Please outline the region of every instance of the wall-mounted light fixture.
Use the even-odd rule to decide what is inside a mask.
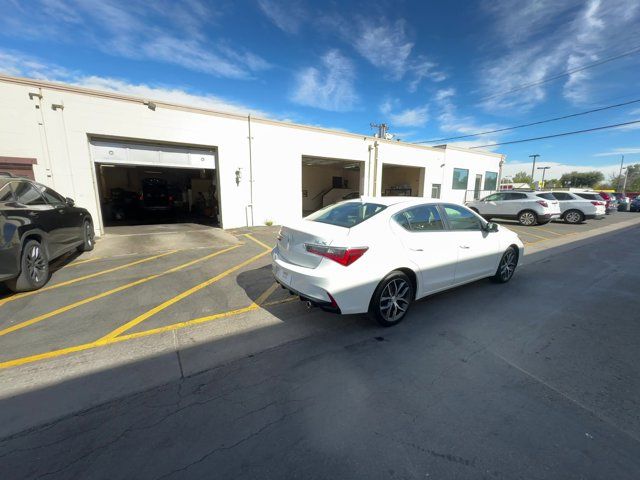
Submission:
[[[242,176],[242,169],[240,166],[235,172],[235,180],[237,185],[239,186]]]
[[[32,99],[35,98],[42,99],[42,95],[38,93],[30,92],[28,94],[30,100],[34,100]]]
[[[150,101],[146,101],[142,103],[150,109],[150,110],[155,111],[157,106],[156,105],[154,102]]]
[[[57,110],[64,110],[64,105],[60,104],[52,104],[51,106],[52,110],[56,111]]]

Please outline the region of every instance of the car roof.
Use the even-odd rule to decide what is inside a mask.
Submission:
[[[345,203],[354,203],[358,202],[365,203],[371,203],[388,206],[395,205],[415,205],[429,203],[453,203],[451,202],[444,202],[440,199],[432,199],[421,197],[391,196],[378,197],[362,196],[357,199],[346,200]]]

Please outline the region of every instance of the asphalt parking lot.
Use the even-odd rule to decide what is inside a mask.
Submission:
[[[161,329],[222,328],[228,334],[231,323],[266,313],[278,319],[254,333],[240,335],[245,344],[257,335],[264,339],[281,327],[315,330],[257,351],[244,351],[241,357],[199,374],[187,367],[201,351],[211,360],[231,336],[220,335],[206,345],[181,350],[182,377],[0,440],[0,455],[7,478],[464,478],[635,479],[640,468],[640,373],[637,366],[640,258],[636,247],[640,218],[622,214],[580,226],[584,234],[571,236],[570,251],[553,247],[547,257],[525,265],[507,286],[482,281],[419,301],[404,323],[392,329],[380,329],[361,316],[339,317],[307,310],[278,290],[272,292],[266,247],[239,232],[243,245],[113,295],[123,295],[98,310],[100,299],[64,313],[55,325],[47,319],[4,335],[0,340],[14,351],[3,361],[48,348],[52,351],[118,333],[114,339]],[[42,311],[61,307],[52,294],[65,292],[75,301],[216,253],[199,249],[173,253],[41,293],[6,302],[0,309],[22,315],[5,330]],[[144,368],[141,362],[130,362],[68,381],[65,389],[50,389],[68,403],[95,378],[104,389]],[[121,258],[66,266],[53,286],[138,260]],[[531,239],[531,250],[554,241],[548,231],[573,233],[564,225],[550,224],[539,229],[549,240]],[[587,231],[631,220],[639,223],[580,242]],[[160,374],[169,364],[160,359],[142,372]],[[7,341],[15,334],[31,344],[23,350]],[[255,239],[268,245],[273,232],[253,233]],[[74,352],[64,352],[57,361],[74,359]],[[95,344],[90,351],[108,350],[110,345]],[[26,409],[30,402],[28,394],[18,396]],[[32,357],[34,367],[47,363]]]
[[[276,228],[261,228],[249,234],[237,232],[238,244],[198,248],[167,250],[139,255],[116,255],[100,256],[100,243],[96,255],[61,260],[54,267],[55,271],[49,284],[39,291],[15,295],[5,292],[0,298],[0,370],[54,358],[129,340],[216,321],[257,310],[259,305],[266,304],[271,308],[294,299],[274,285],[269,268],[269,248],[273,245]],[[500,221],[503,225],[517,232],[528,246],[562,238],[579,237],[592,230],[640,218],[632,213],[620,213],[574,226],[555,221],[544,226],[524,227],[509,221]],[[299,302],[294,309],[288,308],[287,314],[295,317],[305,313],[305,306]]]

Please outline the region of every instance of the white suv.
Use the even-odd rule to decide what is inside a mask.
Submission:
[[[521,225],[527,226],[549,223],[552,219],[560,217],[561,213],[559,203],[551,193],[541,193],[533,191],[505,191],[492,194],[480,200],[466,202],[467,206],[488,220],[493,218],[512,219],[518,220]]]
[[[583,222],[586,219],[600,218],[605,216],[606,212],[606,202],[596,193],[592,192],[578,193],[554,191],[550,194],[559,201],[561,210],[561,217],[565,222],[574,224]]]

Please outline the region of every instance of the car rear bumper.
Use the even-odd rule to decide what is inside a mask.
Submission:
[[[281,257],[277,247],[272,250],[272,269],[276,282],[286,289],[317,306],[329,311],[347,314],[367,312],[373,292],[380,279],[370,278],[360,269],[352,269],[353,265],[349,267],[344,267],[330,260],[323,259],[324,263],[315,268],[304,267],[290,263]]]

